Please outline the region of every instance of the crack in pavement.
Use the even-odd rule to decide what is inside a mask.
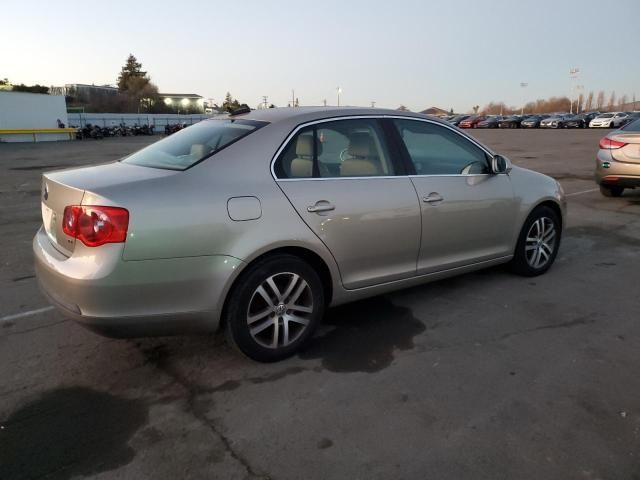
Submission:
[[[14,332],[8,333],[5,335],[1,335],[0,337],[10,337],[23,334],[28,333],[39,330],[48,328],[64,323],[69,322],[68,318],[58,321],[26,329],[21,330]],[[9,325],[9,322],[7,322],[7,325]]]
[[[595,320],[588,320],[584,318],[578,318],[578,319],[556,324],[549,324],[531,328],[512,332],[506,333],[497,338],[497,340],[503,340],[511,337],[533,332],[550,329],[570,328],[575,326],[595,323]]]
[[[147,361],[157,369],[171,378],[181,387],[186,391],[188,411],[199,421],[208,428],[219,438],[228,454],[244,467],[251,478],[267,480],[273,480],[273,477],[256,472],[247,459],[242,454],[235,450],[231,444],[231,440],[221,432],[214,422],[207,418],[203,411],[197,407],[196,402],[199,396],[214,393],[219,390],[217,387],[206,387],[189,380],[171,364],[168,358],[168,352],[165,346],[161,345],[147,349],[142,348],[136,342],[135,346],[141,353]]]

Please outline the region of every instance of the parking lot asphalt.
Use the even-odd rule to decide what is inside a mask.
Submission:
[[[30,242],[40,223],[40,174],[48,169],[110,161],[153,141],[147,137],[32,144],[0,144],[0,479],[67,478],[374,479],[640,479],[640,339],[638,282],[640,278],[640,190],[617,198],[602,198],[591,177],[598,141],[607,131],[474,130],[471,134],[518,164],[559,178],[569,196],[569,211],[560,252],[553,268],[540,278],[522,278],[495,268],[386,295],[334,309],[308,349],[300,355],[276,364],[259,364],[242,357],[216,336],[115,340],[96,336],[51,309],[36,287]]]

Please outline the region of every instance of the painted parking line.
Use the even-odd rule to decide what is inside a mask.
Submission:
[[[568,197],[569,197],[583,194],[595,192],[599,191],[599,188],[595,188],[597,189],[591,189],[583,191],[575,192],[564,195]]]
[[[21,318],[35,315],[53,310],[54,308],[53,306],[50,306],[37,309],[19,313],[14,314],[5,316],[0,318],[0,323],[8,322],[14,320]]]

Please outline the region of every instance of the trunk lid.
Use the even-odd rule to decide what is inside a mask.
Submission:
[[[64,255],[69,256],[73,253],[75,246],[75,239],[67,235],[63,232],[63,216],[65,207],[69,205],[77,205],[81,204],[84,194],[84,190],[69,186],[55,180],[53,174],[43,174],[42,184],[41,205],[42,218],[44,228],[53,246]]]
[[[612,157],[617,161],[633,163],[640,163],[640,132],[634,132],[624,133],[624,129],[608,137],[613,140],[626,143],[626,145],[618,149],[611,150]]]
[[[174,175],[179,172],[145,167],[116,162],[105,164],[43,173],[41,204],[43,223],[46,232],[53,246],[64,255],[71,256],[75,248],[76,240],[63,232],[63,218],[65,206],[82,205],[84,201],[90,203],[95,202],[96,197],[108,200],[105,205],[128,207],[119,201],[123,191],[134,190],[144,182],[154,179]]]

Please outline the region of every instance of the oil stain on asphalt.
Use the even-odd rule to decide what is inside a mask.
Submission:
[[[82,387],[72,387],[52,390],[36,400],[20,408],[5,420],[0,421],[0,479],[28,479],[35,478],[68,479],[74,476],[94,474],[114,469],[127,464],[135,457],[135,451],[126,444],[132,435],[148,421],[147,405],[139,400],[129,400]]]
[[[408,308],[396,306],[387,297],[382,296],[346,305],[330,310],[325,317],[324,323],[335,327],[326,334],[314,337],[307,348],[298,356],[303,359],[321,359],[323,368],[335,372],[377,372],[389,366],[393,360],[395,350],[409,350],[414,347],[413,338],[426,330],[425,325],[415,317]]]

